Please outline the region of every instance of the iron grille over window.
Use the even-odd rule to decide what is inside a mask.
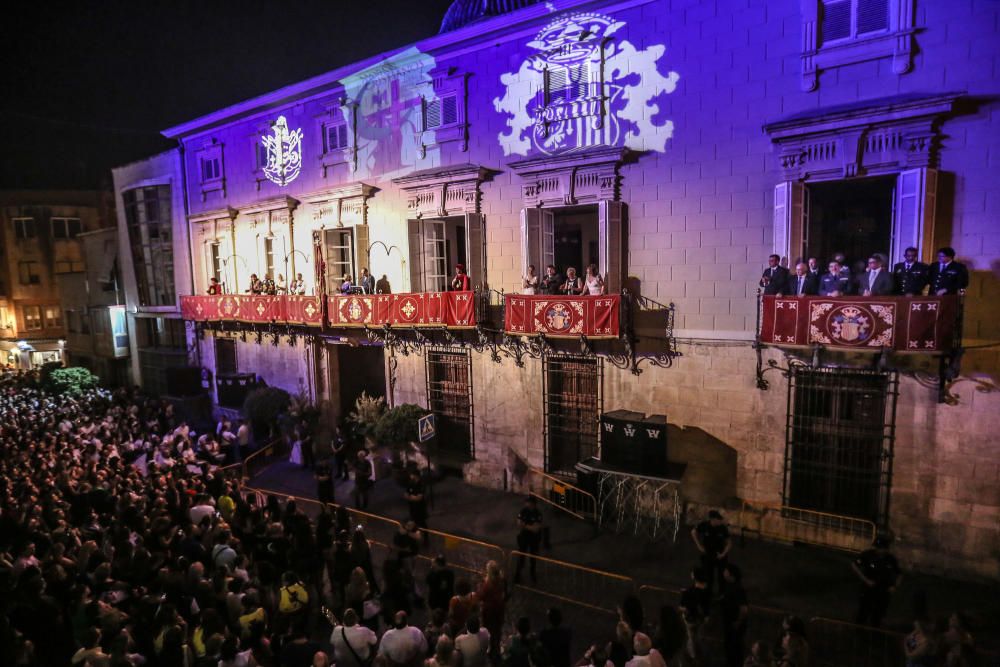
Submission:
[[[869,520],[879,526],[887,524],[892,465],[898,377],[895,373],[845,369],[794,367],[789,382],[784,479],[784,504],[792,507]]]
[[[602,367],[600,359],[558,355],[544,357],[543,364],[543,386],[545,442],[545,467],[547,472],[568,475],[575,474],[575,464],[598,454],[599,416],[602,411]]]
[[[468,350],[430,349],[426,355],[426,368],[428,408],[436,415],[437,436],[436,445],[440,452],[462,458],[474,459],[474,419],[470,354]]]

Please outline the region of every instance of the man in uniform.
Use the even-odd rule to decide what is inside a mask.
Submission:
[[[785,293],[787,281],[789,277],[789,271],[784,267],[780,266],[780,255],[773,254],[768,257],[768,267],[765,269],[759,282],[759,286],[763,288],[763,295],[774,295],[781,296]]]
[[[849,291],[849,279],[842,274],[840,263],[835,260],[829,263],[829,268],[828,273],[824,274],[820,280],[819,295],[823,296],[836,297],[845,296]]]
[[[537,555],[541,544],[543,524],[543,517],[537,505],[537,499],[530,495],[525,498],[525,503],[517,517],[519,532],[517,537],[518,549],[523,554]],[[519,584],[526,556],[521,554],[518,559],[514,581]],[[530,564],[530,573],[533,584],[537,582],[536,569],[537,559],[532,556]]]
[[[930,294],[937,295],[954,295],[967,288],[969,283],[968,269],[962,264],[954,261],[955,251],[952,247],[943,247],[937,252],[938,262],[930,267],[929,278]]]
[[[863,584],[856,620],[857,624],[879,627],[888,607],[891,595],[898,583],[901,573],[897,559],[889,551],[890,539],[885,536],[877,536],[873,544],[873,548],[865,551],[852,563],[852,568]]]
[[[709,595],[712,591],[716,577],[718,575],[720,590],[724,589],[723,571],[727,563],[727,557],[732,545],[728,529],[725,524],[721,513],[716,510],[711,510],[708,514],[708,519],[700,523],[692,529],[691,536],[701,554],[700,560],[707,584]]]
[[[371,463],[368,459],[366,450],[363,448],[357,453],[354,465],[355,473],[355,487],[353,493],[355,497],[355,505],[357,509],[367,509],[369,500],[369,495],[372,484],[371,478],[373,470]]]
[[[910,296],[921,295],[928,282],[929,267],[924,263],[917,261],[918,251],[915,247],[907,247],[904,252],[904,261],[896,264],[893,268],[893,274],[896,294]]]
[[[742,571],[735,565],[730,563],[725,566],[723,574],[726,583],[722,601],[722,608],[724,645],[727,667],[742,667],[744,663],[745,637],[747,629],[749,608],[747,595],[742,584]]]
[[[424,485],[421,480],[419,472],[415,471],[411,471],[408,476],[408,480],[406,486],[404,496],[408,504],[410,519],[420,528],[427,528],[427,517],[428,513]]]

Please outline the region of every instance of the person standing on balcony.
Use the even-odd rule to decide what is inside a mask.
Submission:
[[[288,287],[284,275],[279,273],[275,280],[275,284],[276,294],[280,295],[288,293]]]
[[[372,276],[367,268],[362,268],[360,282],[360,286],[363,294],[375,294],[375,281],[373,276]]]
[[[542,279],[540,285],[541,293],[551,295],[557,295],[561,294],[561,289],[565,281],[562,275],[558,273],[555,266],[550,264],[546,268],[546,274]]]
[[[921,295],[928,283],[929,267],[924,263],[917,261],[918,251],[916,247],[907,247],[904,252],[904,261],[896,264],[893,268],[893,274],[896,293],[905,296]]]
[[[471,281],[466,272],[464,264],[459,263],[455,265],[455,275],[451,282],[451,291],[471,291]]]
[[[210,284],[207,293],[213,296],[222,294],[222,287],[217,278],[213,277],[210,280]]]
[[[893,279],[884,269],[884,263],[881,255],[875,254],[868,259],[868,270],[864,277],[862,277],[859,292],[862,296],[885,296],[893,293]]]
[[[572,267],[567,267],[566,279],[560,290],[561,293],[567,296],[577,296],[583,294],[585,289],[582,281],[577,274],[576,269]]]
[[[342,278],[342,282],[340,288],[341,294],[347,295],[352,293],[354,288],[353,283],[351,276],[345,273]]]
[[[840,265],[838,261],[834,260],[829,263],[829,272],[823,275],[820,281],[819,290],[819,295],[831,297],[841,297],[849,294],[849,279],[842,274]]]
[[[536,295],[539,285],[539,278],[536,273],[535,265],[529,265],[527,268],[527,272],[523,279],[522,286],[522,294],[529,295]]]
[[[784,267],[780,266],[780,256],[776,254],[771,254],[768,259],[768,267],[765,269],[759,282],[759,286],[763,288],[763,294],[768,295],[783,296],[786,291],[786,285],[789,275],[788,270]]]
[[[872,548],[863,552],[852,564],[852,568],[863,584],[856,619],[857,624],[879,627],[888,609],[890,598],[900,579],[901,573],[897,559],[889,552],[890,538],[880,535],[875,538]]]
[[[811,295],[815,295],[818,290],[818,280],[810,273],[806,264],[800,262],[795,265],[795,275],[791,276],[788,281],[788,288],[789,294],[799,297]]]
[[[252,273],[250,277],[250,284],[249,288],[247,292],[254,295],[258,295],[262,294],[264,290],[264,286],[263,282],[259,279],[256,273]]]
[[[950,247],[942,247],[937,253],[938,262],[930,267],[929,281],[931,288],[931,293],[935,295],[952,295],[962,293],[969,285],[969,276],[967,268],[962,264],[955,261],[955,250]]]
[[[585,293],[592,296],[604,295],[606,287],[604,281],[598,272],[598,268],[596,264],[590,263],[586,269],[586,274],[584,282],[585,289]]]

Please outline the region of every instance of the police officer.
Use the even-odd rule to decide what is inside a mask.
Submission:
[[[404,495],[408,503],[410,519],[420,528],[427,528],[427,521],[428,511],[424,485],[421,480],[419,472],[415,471],[410,471],[407,482]]]
[[[942,247],[937,253],[938,262],[930,267],[929,277],[930,293],[936,295],[950,295],[957,294],[968,287],[969,277],[967,268],[962,264],[954,261],[955,251],[952,247]]]
[[[701,568],[705,574],[709,593],[711,593],[716,577],[718,577],[720,589],[724,588],[723,571],[727,563],[727,557],[732,545],[728,529],[720,512],[712,509],[708,514],[708,519],[700,523],[692,529],[691,536],[701,554]]]
[[[910,296],[921,295],[928,282],[929,267],[924,263],[917,261],[918,251],[915,247],[907,247],[904,252],[904,261],[895,264],[893,271],[894,284],[896,293],[901,295]]]
[[[518,550],[523,554],[519,556],[514,579],[515,583],[519,583],[526,558],[525,553],[534,556],[538,554],[542,539],[543,523],[542,514],[538,508],[536,497],[528,495],[525,502],[517,517],[517,522],[520,530],[517,536]],[[530,569],[531,581],[537,583],[536,569],[537,559],[531,556]]]
[[[898,583],[901,573],[897,559],[889,552],[890,538],[880,535],[874,540],[872,548],[863,552],[852,564],[852,568],[863,584],[856,619],[857,624],[879,627],[887,611],[891,595]]]

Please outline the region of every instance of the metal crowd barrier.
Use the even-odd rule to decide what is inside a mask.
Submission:
[[[598,504],[594,495],[547,473],[535,468],[529,467],[522,483],[521,491],[533,496],[547,504],[582,520],[597,522],[597,512]]]
[[[869,520],[799,508],[778,504],[744,500],[738,518],[741,536],[748,532],[755,533],[762,537],[788,542],[796,542],[857,552],[869,548],[878,532],[875,524]]]
[[[633,594],[636,590],[635,581],[629,577],[514,550],[509,553],[506,568],[507,576],[513,581],[518,572],[519,562],[523,559],[520,580],[518,586],[532,592],[595,609],[614,612],[626,596]],[[536,578],[531,578],[532,560],[535,564]]]
[[[467,571],[485,574],[487,562],[495,561],[502,567],[505,562],[505,552],[501,547],[481,541],[446,533],[431,529],[422,529],[427,538],[422,551],[430,557],[440,554],[444,555],[448,562]]]

